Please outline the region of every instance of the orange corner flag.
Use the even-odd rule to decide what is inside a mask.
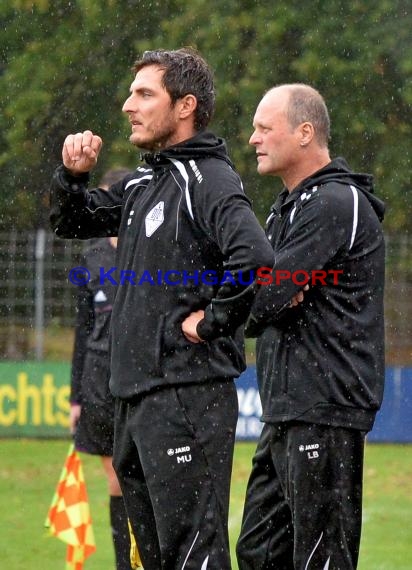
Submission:
[[[85,482],[80,458],[74,448],[74,444],[71,444],[45,523],[50,530],[50,534],[55,536],[67,544],[66,570],[82,570],[84,562],[96,549]]]

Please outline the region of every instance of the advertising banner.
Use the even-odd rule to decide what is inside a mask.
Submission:
[[[70,385],[70,364],[66,362],[0,362],[0,437],[69,437]],[[374,428],[368,435],[368,441],[393,442],[412,442],[412,368],[400,368],[387,368],[386,372],[385,393],[383,405],[377,416]],[[239,416],[236,434],[237,440],[258,440],[262,427],[260,420],[262,410],[256,382],[256,366],[249,366],[236,382],[239,406]]]
[[[0,364],[0,437],[59,437],[68,435],[70,405],[69,401],[70,389],[70,363],[36,362],[7,362]]]

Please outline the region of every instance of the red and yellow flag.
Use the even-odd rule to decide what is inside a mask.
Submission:
[[[71,444],[46,520],[45,525],[50,529],[50,533],[67,544],[66,570],[82,570],[85,561],[96,549],[86,487],[80,458],[74,448],[74,444]]]

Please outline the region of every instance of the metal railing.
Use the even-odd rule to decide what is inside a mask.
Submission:
[[[41,361],[44,356],[44,331],[51,327],[73,327],[75,318],[76,288],[68,279],[69,270],[79,264],[85,242],[77,240],[63,240],[57,237],[51,232],[40,229],[35,232],[20,233],[15,231],[0,234],[0,358],[14,360],[34,358]],[[406,235],[386,238],[387,246],[387,260],[385,305],[387,360],[388,364],[412,364],[412,240]]]

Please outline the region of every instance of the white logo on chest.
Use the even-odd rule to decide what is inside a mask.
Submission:
[[[156,230],[161,226],[164,220],[164,203],[165,202],[161,201],[148,213],[145,219],[145,223],[146,237],[151,237]]]

